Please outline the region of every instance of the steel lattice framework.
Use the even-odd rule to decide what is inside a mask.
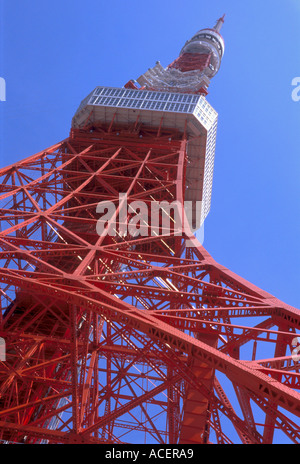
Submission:
[[[170,234],[166,235],[160,224],[158,233],[137,236],[121,234],[120,193],[126,193],[128,203],[139,200],[149,203],[184,201],[186,189],[186,175],[189,158],[187,149],[188,137],[186,130],[148,125],[137,118],[134,124],[119,124],[114,115],[109,124],[88,121],[82,128],[73,128],[67,139],[43,151],[1,170],[0,214],[2,227],[0,233],[0,280],[1,303],[0,336],[6,341],[6,361],[0,362],[0,439],[5,443],[168,443],[173,444],[212,443],[270,443],[282,440],[300,444],[300,362],[291,355],[292,341],[300,330],[300,312],[251,284],[216,262],[194,237],[192,246],[185,246],[190,234],[178,234],[172,211]],[[97,205],[101,200],[114,202],[117,212],[107,223],[107,229],[114,227],[116,233],[104,236],[97,235]],[[148,230],[151,219],[146,217],[140,227]],[[126,222],[134,217],[129,208]]]

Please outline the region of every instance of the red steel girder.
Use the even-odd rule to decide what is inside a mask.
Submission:
[[[2,226],[0,233],[0,271],[1,315],[0,336],[6,340],[7,360],[0,363],[0,439],[7,442],[48,443],[129,443],[144,437],[148,443],[235,443],[266,443],[282,440],[300,443],[299,420],[300,415],[299,362],[292,357],[291,343],[300,330],[300,312],[251,284],[217,263],[199,243],[190,249],[185,246],[187,235],[175,236],[175,226],[169,236],[163,236],[161,228],[156,236],[140,237],[121,235],[99,237],[96,231],[98,202],[106,199],[116,204],[116,215],[107,225],[108,229],[114,220],[117,228],[123,224],[118,207],[119,193],[127,193],[127,201],[142,200],[149,206],[152,202],[185,200],[186,138],[176,130],[155,130],[140,125],[134,131],[118,127],[113,120],[111,125],[72,130],[69,138],[35,155],[1,170],[0,211]]]

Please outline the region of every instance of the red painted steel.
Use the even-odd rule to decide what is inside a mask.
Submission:
[[[211,54],[203,54],[201,55],[197,53],[185,53],[178,57],[175,61],[169,65],[169,68],[174,68],[178,69],[183,72],[193,71],[194,70],[198,70],[202,71],[210,65]]]
[[[268,443],[286,441],[299,444],[300,388],[299,362],[291,356],[292,341],[300,329],[300,312],[251,284],[216,262],[200,244],[189,248],[185,246],[186,236],[176,236],[174,226],[170,235],[137,236],[121,235],[99,237],[96,231],[98,202],[111,199],[116,205],[116,229],[120,227],[119,193],[127,193],[129,202],[143,199],[149,206],[151,202],[185,200],[186,136],[177,130],[155,129],[144,126],[119,127],[113,122],[108,126],[92,126],[72,131],[69,138],[37,154],[1,170],[0,214],[1,218],[0,286],[2,310],[0,333],[7,345],[7,361],[0,363],[0,440],[15,443],[231,443]],[[142,225],[148,229],[152,219],[148,215]]]

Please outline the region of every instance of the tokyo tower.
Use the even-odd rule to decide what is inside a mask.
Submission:
[[[222,16],[214,27],[200,30],[184,46],[178,58],[165,68],[159,62],[135,81],[129,81],[123,88],[97,87],[82,102],[73,118],[70,134],[66,139],[40,152],[1,169],[0,213],[1,217],[0,242],[0,335],[3,349],[0,364],[0,443],[47,444],[125,444],[129,443],[170,444],[242,444],[300,443],[300,335],[300,311],[253,285],[216,262],[192,233],[202,226],[210,207],[218,115],[206,99],[209,82],[219,70],[225,49],[221,31],[224,20]]]

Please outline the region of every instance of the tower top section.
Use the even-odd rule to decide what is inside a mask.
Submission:
[[[136,82],[144,89],[151,90],[191,93],[197,93],[207,95],[207,91],[211,78],[215,76],[220,69],[221,63],[225,50],[225,45],[224,40],[220,32],[224,22],[225,14],[218,19],[214,27],[199,30],[191,39],[186,42],[181,51],[178,58],[170,64],[167,68],[163,68],[159,62],[152,68],[139,77]],[[129,87],[138,89],[131,80],[132,83]]]
[[[225,48],[224,41],[220,33],[224,20],[224,16],[217,21],[214,28],[200,30],[185,44],[178,58],[170,65],[165,68],[158,62],[135,81],[129,81],[123,88],[103,87],[98,87],[83,100],[73,119],[72,125],[74,130],[79,130],[89,127],[91,132],[98,126],[109,128],[109,132],[115,128],[116,133],[125,128],[132,127],[137,131],[142,131],[143,126],[157,129],[157,135],[162,128],[176,130],[187,138],[187,156],[185,201],[193,201],[193,217],[196,217],[195,205],[197,201],[201,202],[200,226],[202,224],[210,209],[217,124],[218,115],[205,99],[210,79],[218,72]]]
[[[220,18],[218,19],[216,24],[213,29],[217,31],[217,32],[221,32],[220,31],[224,23],[225,14]]]
[[[184,60],[180,58],[185,56],[187,54],[194,55],[194,60],[191,64],[195,66],[195,69],[203,69],[209,77],[213,77],[218,71],[220,67],[221,61],[225,51],[225,45],[224,40],[220,33],[220,31],[224,22],[224,16],[218,20],[214,28],[201,29],[189,40],[185,44],[180,53],[179,59],[175,61],[176,63],[181,62],[181,69],[183,72],[191,69],[185,69]],[[209,57],[208,66],[203,67],[201,57]]]

